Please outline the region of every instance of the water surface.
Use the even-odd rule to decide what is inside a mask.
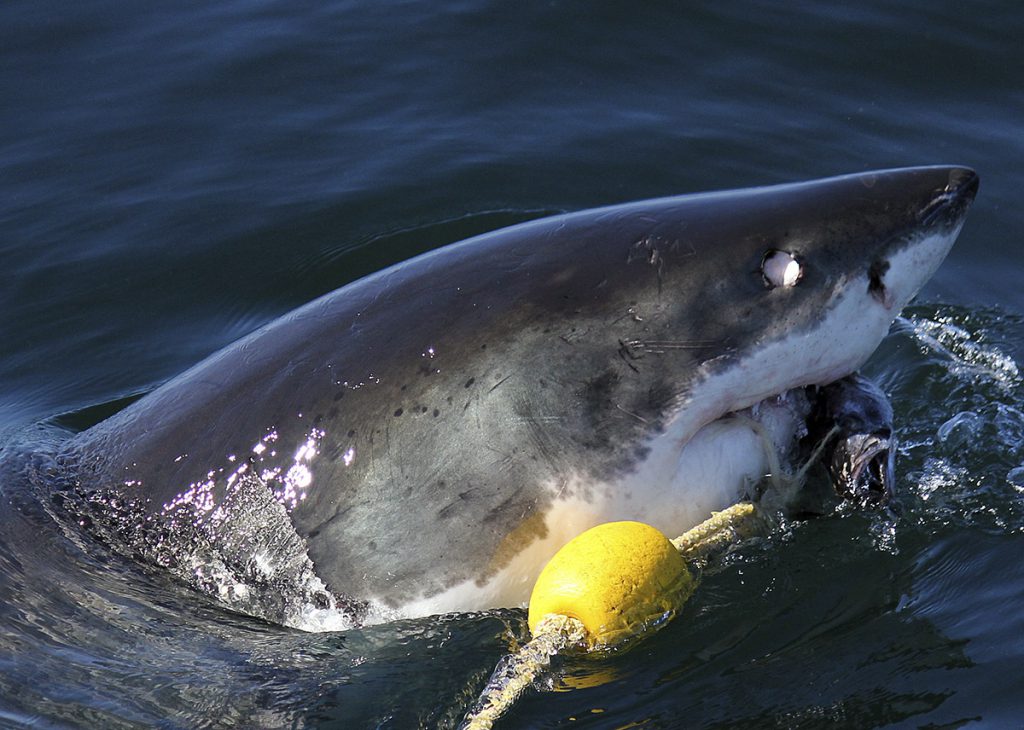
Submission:
[[[849,511],[802,524],[736,553],[705,582],[677,621],[629,653],[564,663],[548,681],[562,691],[527,694],[512,711],[507,727],[1002,727],[1019,725],[1024,593],[1024,395],[1018,370],[1024,339],[1020,191],[1024,189],[1024,53],[1019,38],[1024,12],[1012,2],[799,3],[696,4],[425,2],[259,2],[41,3],[13,0],[0,7],[0,426],[6,461],[0,480],[0,725],[44,727],[415,727],[456,723],[509,643],[526,633],[520,611],[424,619],[335,633],[302,633],[233,614],[171,580],[58,528],[34,490],[16,483],[12,454],[40,453],[62,430],[91,423],[247,332],[310,299],[412,254],[539,215],[661,195],[788,181],[881,167],[937,163],[969,164],[981,172],[982,189],[956,249],[866,368],[893,398],[902,442],[898,473],[904,513],[894,528],[878,516]]]

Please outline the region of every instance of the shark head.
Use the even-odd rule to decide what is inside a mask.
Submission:
[[[677,376],[687,385],[678,394],[676,415],[694,427],[793,388],[834,382],[858,369],[876,349],[896,316],[936,271],[954,243],[978,187],[978,175],[964,167],[918,167],[844,176],[805,183],[710,194],[683,199],[693,214],[677,210],[673,220],[646,240],[675,243],[658,249],[659,290],[637,306],[651,310],[647,328],[664,330],[630,339],[634,354],[666,353],[660,342],[680,341],[672,332],[681,332],[701,356],[696,367]]]

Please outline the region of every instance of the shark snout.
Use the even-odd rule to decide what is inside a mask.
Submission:
[[[980,179],[978,175],[973,169],[965,167],[949,167],[947,182],[936,190],[932,199],[921,212],[920,221],[923,226],[933,226],[937,225],[956,226],[960,225],[970,205],[976,196],[979,187]]]
[[[979,177],[975,171],[966,167],[925,168],[929,186],[926,198],[909,230],[899,234],[890,242],[884,255],[872,263],[868,273],[869,290],[877,301],[894,316],[911,300],[934,274],[951,249],[963,224],[968,210],[978,191]]]
[[[965,167],[956,167],[951,169],[947,188],[947,192],[955,192],[961,195],[969,196],[972,200],[976,194],[979,184],[979,176],[973,169]]]

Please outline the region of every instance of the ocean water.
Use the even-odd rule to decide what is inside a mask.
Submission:
[[[969,164],[981,173],[981,191],[955,250],[864,369],[892,397],[901,443],[897,468],[902,515],[894,525],[876,514],[847,510],[808,521],[729,555],[672,624],[626,653],[565,661],[514,706],[503,727],[1020,727],[1024,716],[1024,384],[1024,249],[1024,171],[1024,9],[1012,2],[709,3],[279,2],[9,2],[0,15],[0,464],[96,421],[265,322],[343,284],[422,251],[541,215],[669,194],[797,180],[882,167],[939,163]],[[396,622],[351,631],[306,633],[246,618],[55,523],[44,503],[0,465],[0,727],[431,727],[457,724],[505,650],[526,635],[524,614],[514,610]]]

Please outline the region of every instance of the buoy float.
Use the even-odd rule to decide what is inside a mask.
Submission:
[[[542,570],[534,586],[529,604],[528,623],[533,638],[516,653],[503,657],[480,697],[461,727],[468,730],[489,729],[559,652],[572,648],[595,650],[617,648],[672,619],[696,588],[698,582],[687,562],[703,560],[754,533],[762,524],[754,505],[747,502],[731,506],[672,541],[651,525],[628,521],[601,524],[585,531],[563,546]]]
[[[575,618],[583,624],[589,649],[615,647],[672,617],[694,591],[696,583],[684,559],[668,538],[657,529],[645,523],[626,521],[601,524],[582,533],[565,545],[547,564],[536,581],[529,604],[528,624],[533,635],[545,616],[552,614]]]

